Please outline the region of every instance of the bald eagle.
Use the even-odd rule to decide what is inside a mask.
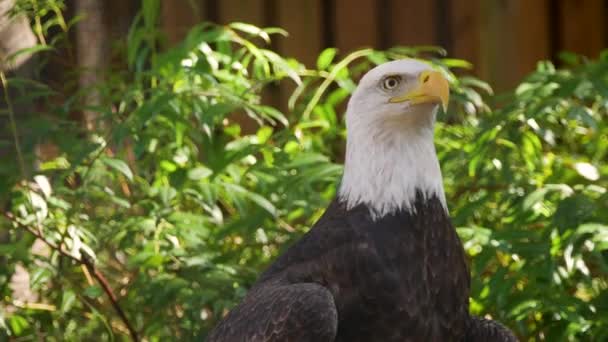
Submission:
[[[417,60],[398,60],[379,65],[364,75],[350,99],[346,110],[347,142],[344,175],[336,197],[310,231],[278,258],[259,278],[240,304],[230,311],[209,335],[208,341],[316,341],[517,341],[516,337],[505,327],[494,321],[474,317],[469,314],[470,276],[463,247],[450,220],[443,188],[442,176],[433,141],[435,116],[439,106],[447,107],[449,95],[449,85],[442,73]]]

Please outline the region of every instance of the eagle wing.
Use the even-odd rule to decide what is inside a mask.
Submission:
[[[311,283],[285,284],[265,284],[251,290],[241,304],[234,308],[210,334],[207,341],[216,342],[249,341],[253,342],[262,341],[268,342],[277,341],[305,341],[328,342],[334,340],[337,332],[337,312],[333,297],[328,289],[320,285]]]

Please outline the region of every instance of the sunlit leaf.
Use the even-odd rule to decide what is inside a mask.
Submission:
[[[193,180],[200,180],[209,177],[213,172],[209,169],[203,166],[199,166],[188,171],[188,177]]]
[[[322,51],[317,60],[317,68],[320,70],[324,70],[328,68],[331,64],[336,56],[337,50],[336,48],[326,48],[326,49]]]
[[[133,180],[133,174],[131,170],[127,164],[123,161],[116,158],[104,157],[100,160],[109,167],[119,172],[124,175],[127,179],[132,180]]]
[[[596,167],[589,163],[582,162],[574,163],[574,167],[579,174],[585,178],[592,181],[595,181],[599,179],[599,173]]]

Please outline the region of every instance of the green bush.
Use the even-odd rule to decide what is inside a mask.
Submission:
[[[495,99],[498,109],[477,118],[469,125],[442,126],[438,132],[438,143],[454,221],[473,261],[473,276],[472,311],[481,314],[488,312],[513,327],[521,336],[536,340],[605,340],[608,335],[607,259],[608,255],[608,199],[607,193],[608,127],[606,123],[608,99],[608,54],[604,54],[598,61],[590,61],[568,54],[573,63],[558,71],[550,62],[540,62],[537,69],[509,96]]]
[[[271,260],[310,227],[333,197],[340,176],[345,132],[340,112],[359,75],[373,65],[395,58],[425,56],[450,77],[454,100],[448,112],[439,117],[436,138],[451,214],[472,260],[472,313],[491,316],[512,327],[523,340],[601,340],[608,337],[607,257],[608,237],[607,152],[608,54],[593,62],[567,54],[568,67],[558,70],[545,61],[511,95],[493,96],[488,85],[472,77],[456,77],[450,69],[470,66],[464,61],[441,58],[441,49],[396,48],[386,51],[360,50],[338,60],[335,49],[324,50],[312,71],[294,59],[282,57],[266,47],[272,36],[285,33],[277,28],[261,29],[241,22],[222,27],[204,23],[194,28],[180,45],[167,49],[157,27],[158,1],[144,1],[122,53],[126,68],[108,71],[98,87],[78,91],[9,76],[7,85],[18,94],[13,101],[36,102],[45,114],[18,123],[28,131],[20,137],[24,147],[21,160],[34,161],[33,146],[42,142],[59,146],[59,156],[40,163],[35,178],[22,174],[17,166],[1,168],[0,199],[7,209],[0,225],[2,235],[0,336],[52,340],[127,340],[129,330],[112,305],[104,279],[137,333],[151,340],[202,338],[228,308],[235,304]],[[26,269],[39,304],[15,301],[9,281],[18,266]],[[296,89],[282,111],[262,101],[263,95],[286,82]],[[87,131],[67,118],[70,112],[93,111],[98,119],[95,129]],[[61,25],[61,11],[49,10],[42,14],[51,25]],[[93,109],[85,101],[93,91],[101,98]],[[32,248],[37,235],[53,248]],[[35,18],[45,8],[20,8]],[[18,165],[14,159],[2,165]]]

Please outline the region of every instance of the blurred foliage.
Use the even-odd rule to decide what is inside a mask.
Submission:
[[[513,328],[523,341],[600,340],[608,339],[608,193],[608,128],[606,122],[608,102],[608,52],[594,62],[571,54],[562,55],[567,67],[559,69],[544,61],[513,93],[495,97],[487,84],[471,77],[456,77],[451,69],[470,67],[466,61],[442,58],[440,48],[396,48],[386,51],[361,50],[339,59],[335,48],[322,51],[314,70],[267,48],[272,37],[285,34],[280,28],[259,28],[242,22],[220,27],[205,23],[193,28],[180,45],[168,48],[158,27],[159,1],[144,1],[120,55],[124,65],[107,70],[95,88],[77,89],[78,72],[67,74],[67,83],[51,84],[10,76],[7,81],[15,106],[35,103],[34,114],[18,122],[19,139],[24,148],[20,159],[37,168],[33,176],[20,169],[13,153],[0,170],[0,202],[14,218],[0,217],[0,338],[59,340],[127,340],[129,332],[114,311],[100,283],[91,277],[89,269],[51,248],[34,246],[35,234],[77,259],[90,257],[118,296],[118,302],[140,335],[152,341],[170,339],[199,340],[243,294],[270,261],[312,225],[335,194],[340,175],[345,133],[340,113],[359,76],[373,65],[397,58],[424,56],[446,73],[452,84],[453,104],[438,120],[436,139],[451,213],[472,262],[472,313],[489,315]],[[16,10],[28,14],[39,37],[55,27],[52,39],[32,49],[43,60],[59,53],[50,44],[69,50],[68,31],[73,22],[63,20],[61,1],[18,0]],[[16,299],[10,281],[18,267],[26,269],[37,303]],[[292,83],[293,92],[288,104],[272,102],[268,96],[278,83]],[[87,130],[70,116],[85,110],[96,114],[96,128]],[[35,154],[37,145],[56,146],[57,154],[40,161]],[[2,127],[10,138],[2,144],[11,148],[14,135],[8,127]],[[87,100],[94,92],[100,101],[93,105]],[[12,220],[32,228],[29,232]]]

